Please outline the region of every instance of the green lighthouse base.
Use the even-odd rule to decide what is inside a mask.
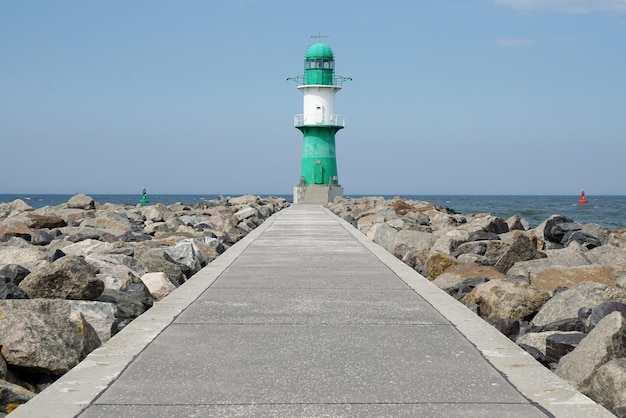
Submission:
[[[293,204],[325,204],[329,202],[333,202],[336,197],[343,197],[343,187],[335,184],[331,185],[322,184],[324,185],[300,185],[293,188]]]

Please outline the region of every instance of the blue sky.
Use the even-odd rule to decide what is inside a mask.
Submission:
[[[337,134],[338,177],[347,194],[578,194],[583,187],[588,194],[626,194],[626,0],[566,0],[308,1],[233,0],[213,1],[110,0],[106,1],[50,0],[1,0],[0,11],[0,193],[138,193],[146,186],[149,193],[234,194],[290,194],[300,175],[302,135],[293,125],[293,115],[302,112],[302,95],[286,77],[303,74],[303,54],[319,32],[335,52],[336,74],[353,77],[336,96],[335,111],[346,117],[346,128]]]

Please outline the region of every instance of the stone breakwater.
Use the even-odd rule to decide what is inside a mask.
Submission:
[[[92,351],[180,285],[273,214],[289,205],[284,198],[262,198],[249,195],[233,198],[227,197],[199,202],[192,207],[185,204],[141,206],[106,204],[101,205],[89,196],[77,194],[64,204],[34,209],[21,200],[0,204],[0,414],[9,413],[75,366]]]
[[[587,395],[619,416],[626,416],[626,229],[610,230],[596,224],[583,224],[559,215],[552,215],[534,229],[516,215],[506,220],[487,213],[460,214],[450,209],[422,201],[386,200],[380,196],[354,199],[336,199],[328,208],[494,326],[540,362]]]

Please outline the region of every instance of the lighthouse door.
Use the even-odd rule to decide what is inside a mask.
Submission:
[[[316,160],[314,168],[314,184],[323,184],[323,167],[320,160]]]
[[[315,123],[320,124],[324,122],[324,106],[320,104],[318,104],[316,105],[315,114]]]

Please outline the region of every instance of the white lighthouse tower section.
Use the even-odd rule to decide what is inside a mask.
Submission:
[[[344,126],[344,120],[342,116],[335,114],[335,94],[342,88],[334,85],[303,85],[297,87],[304,94],[302,120],[300,121],[302,125],[327,125]]]

